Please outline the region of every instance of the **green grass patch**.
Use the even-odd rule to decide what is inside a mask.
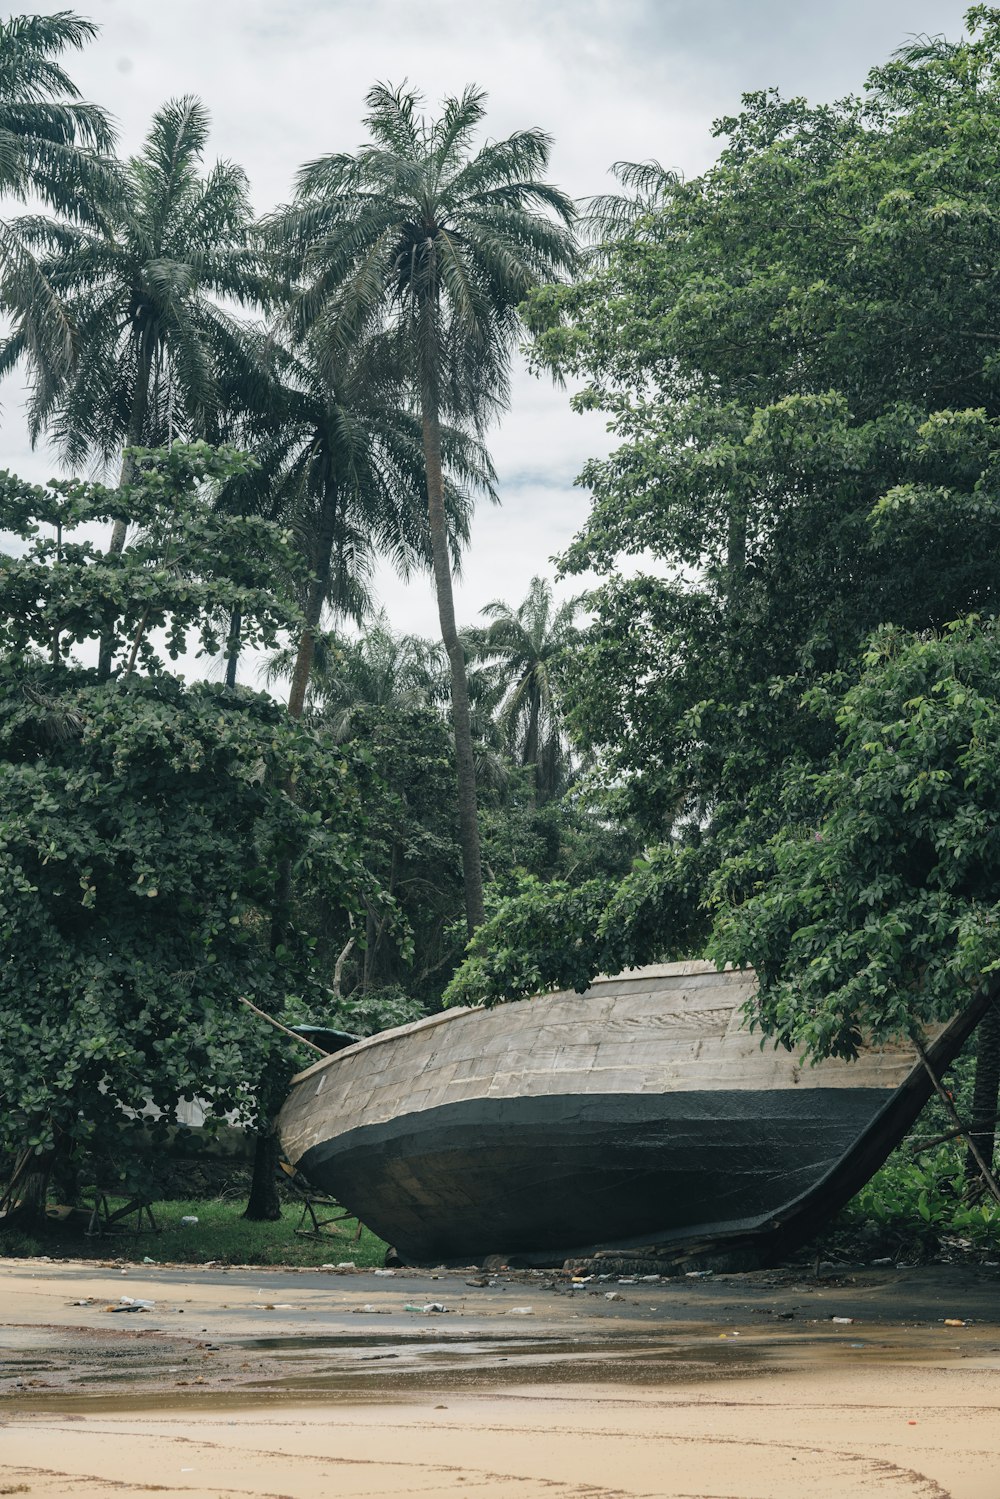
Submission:
[[[0,1256],[41,1256],[93,1259],[124,1258],[141,1261],[146,1256],[157,1262],[311,1266],[352,1261],[360,1268],[382,1266],[387,1246],[365,1227],[356,1239],[357,1221],[350,1218],[337,1225],[340,1233],[326,1232],[318,1239],[295,1232],[303,1215],[301,1203],[285,1203],[280,1221],[263,1223],[242,1219],[242,1202],[173,1200],[154,1203],[151,1210],[161,1231],[137,1233],[122,1225],[98,1236],[87,1236],[75,1226],[61,1225],[30,1235],[14,1231],[0,1235]],[[197,1217],[196,1225],[180,1226],[183,1217]],[[124,1205],[124,1199],[109,1199],[112,1208]]]

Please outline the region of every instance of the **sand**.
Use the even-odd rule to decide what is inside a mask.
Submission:
[[[997,1271],[869,1271],[817,1281],[803,1275],[750,1275],[658,1284],[595,1282],[571,1291],[561,1277],[497,1277],[492,1285],[468,1286],[462,1274],[320,1275],[315,1272],[211,1271],[0,1262],[0,1492],[47,1496],[286,1496],[290,1499],[479,1495],[497,1499],[645,1496],[667,1499],[997,1498],[1000,1494],[1000,1286]],[[123,1293],[156,1302],[143,1314],[105,1311]],[[449,1306],[446,1314],[405,1310],[433,1301]]]

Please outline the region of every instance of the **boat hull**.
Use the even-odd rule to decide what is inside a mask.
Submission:
[[[800,1057],[762,1045],[743,1028],[741,1006],[753,989],[753,975],[688,962],[598,980],[586,995],[562,994],[479,1012],[456,1012],[373,1038],[299,1075],[278,1124],[286,1151],[309,1179],[324,1187],[412,1263],[478,1261],[492,1253],[527,1264],[550,1264],[604,1250],[663,1252],[749,1241],[785,1247],[842,1203],[877,1167],[922,1106],[931,1086],[911,1047],[866,1052],[858,1062],[804,1065]],[[935,1060],[956,1049],[972,1023],[962,1020],[935,1038]]]

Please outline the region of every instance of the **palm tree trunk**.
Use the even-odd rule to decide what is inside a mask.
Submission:
[[[305,610],[305,620],[299,642],[289,695],[288,712],[294,718],[301,718],[313,660],[316,633],[328,595],[331,575],[331,556],[336,533],[338,510],[338,493],[336,485],[331,481],[325,483],[317,539],[316,567]]]
[[[449,660],[451,681],[452,713],[456,752],[460,828],[467,923],[470,936],[484,920],[483,888],[476,787],[465,656],[456,626],[444,499],[440,422],[436,399],[425,387],[422,398],[422,426],[428,497],[428,511],[438,608],[442,638]]]
[[[539,797],[540,769],[539,760],[539,728],[540,706],[538,695],[533,690],[530,701],[529,720],[526,734],[523,755],[523,765],[532,767],[532,800],[537,805]]]
[[[148,395],[153,356],[152,342],[144,335],[139,345],[137,375],[124,453],[120,472],[119,487],[124,487],[133,481],[135,474],[135,464],[130,450],[141,443],[145,430],[148,407]],[[100,637],[98,665],[98,680],[105,681],[110,677],[114,642],[113,628],[108,627]],[[120,518],[115,520],[107,556],[118,556],[123,552],[127,530],[127,522]]]

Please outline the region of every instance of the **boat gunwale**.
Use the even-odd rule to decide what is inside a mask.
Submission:
[[[626,982],[635,974],[637,982],[668,978],[737,972],[753,974],[752,968],[736,970],[731,963],[720,969],[711,959],[689,959],[676,962],[656,965],[638,965],[614,974],[596,975],[585,991],[560,989],[518,1000],[505,1001],[488,1008],[498,1010],[513,1004],[542,1002],[573,995],[582,1000],[603,984]],[[479,1005],[454,1007],[403,1025],[384,1030],[320,1059],[292,1077],[290,1088],[334,1065],[363,1051],[468,1015],[486,1012],[487,1007]]]

